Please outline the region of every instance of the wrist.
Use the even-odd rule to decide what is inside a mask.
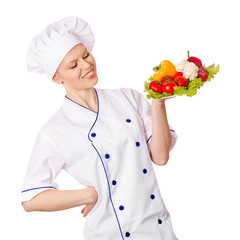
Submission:
[[[87,187],[86,189],[87,193],[87,198],[88,204],[93,204],[95,202],[97,193],[95,189],[96,188],[89,186],[91,187]]]
[[[159,108],[160,107],[165,107],[165,99],[152,99],[152,103],[153,109],[155,107]]]

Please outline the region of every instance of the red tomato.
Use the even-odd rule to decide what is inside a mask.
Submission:
[[[167,82],[162,85],[162,91],[168,93],[173,93],[174,92],[174,88],[176,85],[176,83],[172,81],[173,82]]]
[[[176,76],[178,77],[174,77],[176,78],[174,79],[177,84],[177,86],[186,87],[188,82],[187,81],[185,77],[181,76]]]
[[[183,72],[178,72],[174,75],[174,79],[178,76],[183,76]]]
[[[170,75],[167,75],[163,76],[160,80],[161,83],[164,83],[170,81],[174,81],[174,77],[168,76]]]
[[[149,90],[151,90],[158,93],[162,93],[162,86],[159,81],[151,81],[149,85]]]

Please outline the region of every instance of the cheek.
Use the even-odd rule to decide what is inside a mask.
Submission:
[[[79,70],[73,70],[69,71],[71,70],[64,72],[64,74],[62,74],[62,78],[65,83],[73,86],[74,85],[76,84],[76,79],[77,81],[80,76],[79,74]]]
[[[81,74],[82,72],[80,68],[76,68],[76,69],[69,71],[67,75],[66,76],[67,78],[71,79],[75,80],[74,79],[82,77],[81,76]]]
[[[89,57],[89,62],[94,65],[96,64],[94,57],[90,54]]]

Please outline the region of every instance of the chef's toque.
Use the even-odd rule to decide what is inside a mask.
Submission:
[[[49,25],[38,35],[34,37],[28,49],[27,54],[27,69],[31,72],[35,72],[45,74],[51,79],[52,79],[59,65],[67,53],[75,46],[80,43],[83,43],[86,48],[91,52],[95,41],[94,36],[88,23],[81,19],[73,16],[71,17],[67,17],[59,21],[57,21]]]

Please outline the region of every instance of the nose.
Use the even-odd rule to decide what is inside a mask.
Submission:
[[[91,63],[86,60],[88,59],[82,59],[81,58],[80,63],[83,68],[83,69],[87,69],[87,68],[91,67]]]

